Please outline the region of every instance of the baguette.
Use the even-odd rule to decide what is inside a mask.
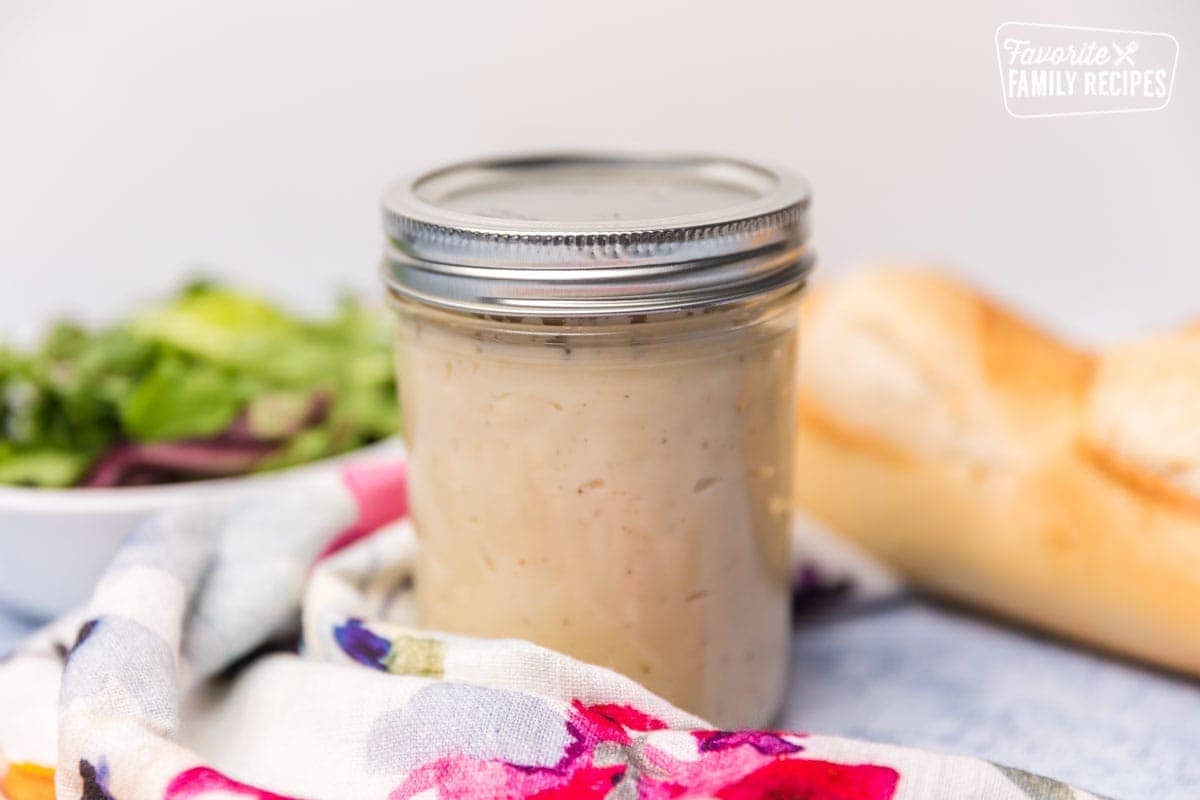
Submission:
[[[876,270],[813,293],[803,310],[796,499],[812,515],[891,565],[920,587],[1069,637],[1175,670],[1200,675],[1200,327],[1092,354],[1063,344],[956,281],[917,270]]]

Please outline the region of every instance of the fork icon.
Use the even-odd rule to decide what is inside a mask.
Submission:
[[[1112,47],[1116,53],[1117,57],[1113,64],[1114,68],[1127,62],[1130,67],[1135,66],[1132,56],[1139,48],[1139,43],[1136,41],[1130,41],[1124,49],[1116,42],[1112,42]]]

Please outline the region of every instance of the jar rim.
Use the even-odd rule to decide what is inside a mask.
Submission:
[[[814,261],[808,242],[808,212],[811,196],[807,183],[783,169],[717,156],[538,153],[473,160],[414,174],[392,185],[383,195],[383,220],[387,238],[383,268],[384,280],[392,291],[434,305],[471,311],[579,315],[642,313],[733,303],[803,281]]]

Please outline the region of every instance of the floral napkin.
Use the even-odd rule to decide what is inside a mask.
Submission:
[[[0,666],[0,794],[11,800],[180,800],[228,798],[667,798],[807,798],[811,800],[997,800],[1093,798],[1063,784],[976,759],[796,732],[716,730],[615,673],[521,641],[458,637],[416,628],[411,592],[416,539],[405,520],[403,464],[390,463],[316,477],[229,513],[198,508],[157,518],[133,533],[112,563],[84,613],[58,621],[35,635]],[[853,587],[801,557],[797,566],[798,593],[803,602]],[[872,594],[891,590],[887,575],[868,570],[854,575]],[[844,563],[846,553],[825,548],[822,563]]]

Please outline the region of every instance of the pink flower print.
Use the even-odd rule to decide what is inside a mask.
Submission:
[[[573,700],[568,727],[579,735],[582,741],[593,743],[598,742],[615,742],[628,745],[632,742],[629,731],[642,732],[665,729],[667,724],[628,705],[606,704],[586,706],[578,700]]]
[[[576,708],[582,708],[588,713],[600,716],[627,729],[642,732],[667,729],[666,723],[639,710],[630,705],[608,704],[601,704],[584,707],[575,700]]]
[[[717,790],[714,795],[722,800],[892,800],[900,775],[891,768],[873,765],[845,765],[819,760],[797,759],[778,759]]]
[[[178,774],[169,784],[164,795],[164,800],[188,800],[205,795],[210,792],[220,792],[222,796],[247,798],[251,800],[299,800],[264,790],[236,781],[209,767],[195,767]]]

